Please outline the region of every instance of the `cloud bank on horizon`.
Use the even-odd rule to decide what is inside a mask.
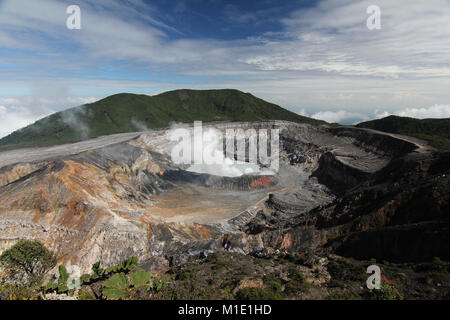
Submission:
[[[0,0],[0,137],[53,112],[95,100],[119,92],[153,94],[177,88],[207,89],[212,88],[237,88],[278,104],[292,111],[328,121],[349,124],[393,114],[422,118],[450,118],[450,1],[390,0],[353,1],[349,0],[288,1],[237,1],[203,0],[154,1],[132,0],[61,1],[51,0]],[[69,30],[66,26],[66,8],[74,3],[81,8],[81,30]],[[381,8],[381,30],[368,30],[366,8],[374,3]]]

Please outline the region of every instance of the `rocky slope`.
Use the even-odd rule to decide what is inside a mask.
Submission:
[[[448,194],[448,154],[415,151],[419,145],[392,136],[362,129],[317,127],[281,121],[253,123],[215,123],[217,129],[258,127],[280,129],[280,171],[274,176],[249,175],[233,178],[191,173],[171,161],[170,152],[173,145],[167,138],[167,129],[111,136],[69,145],[39,149],[25,149],[0,153],[0,249],[8,248],[19,239],[38,239],[57,254],[61,263],[79,266],[82,271],[88,271],[93,263],[101,261],[104,266],[116,264],[130,256],[138,256],[146,268],[164,270],[215,251],[223,251],[260,256],[275,256],[285,251],[330,251],[363,258],[384,257],[401,260],[415,260],[435,256],[448,257]]]

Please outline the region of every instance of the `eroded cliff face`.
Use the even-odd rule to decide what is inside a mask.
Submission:
[[[0,188],[0,250],[7,248],[20,239],[37,239],[57,254],[61,263],[79,266],[84,273],[95,263],[99,260],[105,266],[116,264],[131,256],[138,256],[148,268],[162,269],[217,250],[228,250],[241,253],[273,254],[281,250],[307,251],[326,248],[353,254],[351,243],[369,243],[374,236],[357,234],[382,227],[427,221],[429,217],[406,213],[413,201],[436,203],[437,211],[442,212],[448,205],[444,179],[437,190],[432,189],[431,180],[449,167],[436,156],[426,153],[421,156],[429,160],[410,160],[423,168],[418,172],[397,162],[418,146],[391,136],[349,128],[336,132],[325,127],[315,127],[284,122],[254,123],[215,124],[219,129],[256,127],[281,129],[280,171],[274,176],[249,175],[231,178],[191,173],[171,162],[170,153],[173,142],[169,141],[165,130],[115,136],[109,141],[104,137],[91,142],[53,148],[51,153],[46,149],[23,150],[23,157],[19,151],[0,153]],[[429,184],[424,186],[428,193],[418,190],[416,184],[422,180]],[[416,193],[423,197],[417,201]]]
[[[258,215],[247,226],[259,225],[258,233],[251,235],[259,240],[260,246],[254,254],[269,255],[281,250],[334,252],[341,255],[364,259],[374,258],[400,262],[413,261],[428,261],[435,257],[450,258],[450,179],[450,153],[443,153],[425,154],[413,153],[394,160],[385,168],[365,178],[350,189],[346,189],[332,202],[324,206],[319,206],[306,212],[292,211],[288,205],[275,205],[272,212]],[[335,187],[335,180],[329,182]],[[319,171],[327,171],[322,166]]]

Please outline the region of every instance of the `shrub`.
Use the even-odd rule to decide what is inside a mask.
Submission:
[[[272,290],[255,287],[251,287],[249,288],[244,288],[239,290],[236,294],[236,299],[241,300],[277,300],[281,299],[281,296],[277,293],[272,291]]]
[[[73,294],[74,290],[69,288],[68,281],[70,276],[65,267],[65,266],[61,265],[58,267],[59,275],[57,283],[54,283],[50,282],[44,285],[43,288],[43,292],[46,293],[55,292],[55,290],[58,294],[62,294],[65,293],[71,295]]]
[[[111,300],[116,300],[124,298],[132,294],[136,294],[142,288],[145,292],[151,289],[157,291],[161,290],[162,286],[166,284],[162,279],[158,281],[153,284],[152,278],[150,273],[143,270],[139,270],[132,273],[128,276],[124,273],[116,273],[103,283],[104,287],[102,293],[102,294],[106,299]]]
[[[40,242],[36,241],[22,240],[9,249],[4,251],[0,257],[0,264],[13,275],[18,277],[22,280],[26,280],[29,284],[34,283],[32,284],[40,283],[44,275],[55,266],[56,262],[54,255],[43,246]]]
[[[90,288],[86,288],[84,289],[80,289],[79,294],[79,300],[96,300],[96,298],[94,294],[93,294],[91,289]]]
[[[183,281],[192,279],[192,271],[189,269],[185,269],[187,270],[184,270],[180,273],[178,274],[177,279],[178,280]]]
[[[69,290],[67,284],[68,278],[69,280],[69,275],[66,269],[63,265],[60,265],[59,268],[59,274],[58,283],[57,287],[58,293],[67,293]]]
[[[443,284],[450,283],[450,276],[448,272],[446,271],[431,271],[433,272],[428,272],[425,277],[425,282],[428,283],[439,284]]]
[[[245,267],[241,267],[237,272],[237,274],[242,275],[250,275],[252,273],[251,270],[244,266]]]
[[[289,295],[295,295],[301,292],[306,292],[309,290],[310,286],[305,280],[304,276],[301,273],[297,268],[290,268],[288,271],[288,275],[291,280],[285,285],[285,293]]]
[[[87,274],[83,274],[80,279],[82,284],[87,285],[85,284],[90,284],[91,280],[91,275]]]
[[[296,268],[293,267],[288,270],[288,274],[289,278],[296,281],[303,282],[305,279],[302,273]]]
[[[148,272],[143,271],[145,270],[139,270],[135,272],[130,274],[130,284],[135,287],[139,287],[151,284],[151,274]]]
[[[364,267],[356,262],[349,259],[344,259],[336,261],[332,261],[327,265],[327,269],[333,279],[345,281],[365,281],[366,277],[366,271]]]
[[[282,290],[282,284],[280,279],[274,275],[270,274],[265,276],[264,275],[263,281],[266,286],[271,290],[275,292],[281,292]]]
[[[130,272],[138,266],[138,258],[136,257],[130,257],[119,264],[108,268],[105,270],[106,274],[121,273],[121,272],[126,273]]]
[[[106,279],[107,277],[117,273],[123,273],[127,274],[138,266],[138,257],[130,257],[119,264],[105,269],[101,268],[100,262],[94,263],[91,269],[93,273],[91,275],[85,274],[81,276],[81,282],[84,284],[89,284]]]
[[[446,263],[442,261],[439,257],[434,257],[432,260],[431,266],[430,267],[431,271],[435,271],[440,272],[446,270]]]
[[[369,299],[378,300],[402,300],[403,298],[399,291],[395,288],[395,286],[390,284],[385,281],[381,281],[381,288],[378,290],[374,289],[369,291]]]
[[[231,262],[223,259],[216,253],[212,253],[207,256],[206,261],[213,264],[213,265],[212,269],[217,270],[228,267],[231,265]]]
[[[105,273],[105,270],[100,266],[100,262],[98,262],[94,264],[93,265],[91,269],[92,269],[93,273],[90,277],[90,281],[93,281],[100,280],[104,277]]]
[[[123,298],[127,292],[128,291],[126,291],[129,286],[129,282],[127,276],[123,273],[118,273],[120,274],[115,274],[107,280],[105,281],[104,286],[104,290],[103,288],[102,294],[106,299],[111,300],[117,300]]]
[[[38,292],[38,287],[34,286],[22,285],[8,285],[0,288],[0,300],[37,300],[41,298]]]

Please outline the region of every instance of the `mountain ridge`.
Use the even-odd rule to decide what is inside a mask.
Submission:
[[[53,114],[14,132],[0,140],[0,151],[28,147],[37,147],[76,142],[111,134],[140,131],[151,129],[167,127],[174,122],[183,122],[188,123],[198,120],[207,122],[220,121],[248,121],[271,120],[285,120],[316,125],[326,124],[326,122],[302,116],[274,104],[235,89],[196,90],[188,89],[179,89],[152,96],[140,94],[120,93],[109,96],[96,102],[76,107]]]
[[[364,122],[358,124],[357,127],[362,128],[367,128],[390,133],[399,134],[415,137],[426,141],[433,147],[440,149],[450,149],[450,119],[418,119],[407,117],[396,116],[392,115],[381,119]]]

